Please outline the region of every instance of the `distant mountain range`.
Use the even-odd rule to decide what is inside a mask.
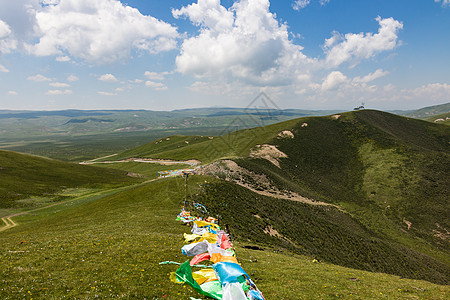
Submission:
[[[198,108],[167,111],[131,110],[73,110],[51,111],[18,111],[0,110],[0,138],[20,138],[54,136],[69,136],[101,134],[120,132],[143,132],[158,129],[176,129],[221,127],[229,132],[234,130],[259,126],[263,126],[296,118],[310,116],[323,116],[338,113],[338,110],[313,110],[264,108],[240,108],[213,107],[209,108]],[[417,118],[426,118],[450,112],[450,103],[424,108],[414,111],[395,111],[396,114]]]

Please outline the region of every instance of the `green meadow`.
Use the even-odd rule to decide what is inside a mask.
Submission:
[[[163,261],[184,262],[187,258],[182,255],[180,249],[184,243],[182,234],[190,229],[175,221],[184,196],[184,178],[168,178],[108,192],[108,194],[78,199],[66,204],[19,217],[15,219],[19,226],[0,233],[0,294],[3,299],[58,299],[63,298],[92,299],[96,298],[179,299],[202,298],[188,286],[172,283],[169,279],[169,273],[176,270],[177,265],[158,265]],[[448,287],[417,280],[402,279],[397,276],[355,270],[326,263],[313,261],[311,257],[295,255],[281,248],[265,247],[255,250],[244,248],[250,245],[246,240],[235,240],[238,260],[264,293],[266,299],[333,299],[337,297],[364,299],[445,299],[450,291]],[[195,175],[190,180],[189,190],[194,194],[198,189],[198,185],[211,179]]]
[[[446,231],[448,225],[449,147],[450,128],[444,125],[369,110],[324,117],[308,117],[230,133],[220,136],[199,135],[158,137],[147,143],[98,160],[88,166],[0,150],[0,233],[0,299],[115,299],[204,299],[188,286],[170,282],[169,275],[179,267],[173,264],[159,265],[163,261],[185,262],[188,258],[182,255],[183,235],[191,229],[175,221],[185,198],[185,178],[158,178],[158,171],[193,167],[181,162],[195,158],[205,165],[226,158],[248,171],[246,183],[258,185],[258,176],[263,176],[274,188],[299,194],[315,201],[326,202],[329,206],[313,205],[261,195],[235,183],[227,174],[197,175],[188,178],[189,200],[198,201],[206,206],[212,216],[220,218],[222,224],[229,225],[238,260],[268,299],[447,299],[449,294],[450,264]],[[279,166],[261,157],[248,157],[253,147],[262,144],[274,145],[287,156],[278,158]],[[168,165],[121,160],[129,158],[171,159],[180,163]],[[101,152],[94,150],[84,157],[111,155],[117,150],[104,148]],[[293,137],[279,136],[283,130],[291,131]],[[69,160],[83,157],[74,155]]]

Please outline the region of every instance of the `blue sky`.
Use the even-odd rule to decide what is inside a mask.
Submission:
[[[281,108],[350,110],[362,102],[370,109],[412,109],[450,102],[450,0],[292,0],[288,1],[250,0],[231,1],[207,0],[190,1],[174,0],[160,1],[138,0],[0,0],[0,109],[56,110],[61,109],[136,109],[167,110],[196,107],[223,106],[246,107],[262,90]]]

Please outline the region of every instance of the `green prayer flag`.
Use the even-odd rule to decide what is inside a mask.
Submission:
[[[191,267],[188,260],[179,267],[175,274],[177,279],[186,283],[193,287],[196,291],[203,295],[219,300],[223,299],[222,298],[222,287],[218,281],[213,281],[205,283],[201,286],[193,279]]]

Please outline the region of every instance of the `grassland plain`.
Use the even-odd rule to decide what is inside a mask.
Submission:
[[[67,204],[17,218],[18,226],[0,234],[0,298],[5,299],[60,299],[65,298],[88,299],[100,298],[107,299],[121,298],[130,299],[179,299],[202,298],[188,286],[175,284],[169,281],[169,273],[177,269],[175,265],[159,265],[159,262],[169,260],[183,262],[187,259],[179,252],[183,242],[182,234],[190,229],[174,220],[184,196],[184,178],[168,178],[124,188],[107,195],[83,198],[80,203],[76,198],[72,206]],[[449,287],[416,280],[402,279],[396,276],[355,270],[326,263],[316,262],[310,257],[296,255],[277,247],[265,246],[258,250],[243,248],[252,245],[238,237],[235,241],[239,261],[264,293],[267,299],[333,299],[337,297],[361,299],[445,299],[450,291]],[[190,179],[189,191],[199,193],[199,185],[218,182],[208,177],[195,176]]]
[[[18,137],[2,138],[0,145],[1,149],[43,156],[69,162],[79,162],[131,149],[150,142],[154,140],[176,134],[181,135],[218,135],[222,134],[226,128],[220,127],[210,127],[206,128],[190,128],[168,129],[154,129],[147,131],[106,133],[96,134],[74,135],[55,135],[40,137],[33,136],[29,137]]]

